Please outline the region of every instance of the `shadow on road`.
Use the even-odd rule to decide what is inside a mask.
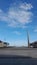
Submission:
[[[26,56],[14,55],[0,55],[0,59],[3,58],[1,59],[5,58],[3,59],[7,58],[16,59],[14,58],[19,59],[32,59],[32,57]]]
[[[4,55],[0,55],[0,65],[9,65],[7,64],[12,65],[37,65],[37,58],[33,58],[28,56],[19,56],[15,55],[11,56],[6,55],[8,56]]]

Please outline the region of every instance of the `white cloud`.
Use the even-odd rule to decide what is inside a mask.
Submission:
[[[37,29],[35,29],[34,32],[37,32]]]
[[[21,8],[25,10],[30,10],[34,7],[29,3],[24,3],[26,4],[20,5],[20,9]]]
[[[0,13],[2,13],[3,12],[0,8]]]
[[[17,31],[13,31],[15,32],[11,32],[18,35],[21,35],[21,33]]]
[[[20,5],[16,7],[17,6],[11,6],[7,12],[6,13],[2,12],[4,11],[0,9],[0,20],[3,21],[7,22],[8,24],[8,26],[17,27],[24,27],[25,24],[32,22],[32,18],[33,14],[30,10],[34,7],[29,3],[22,4],[24,3],[20,4]],[[29,11],[28,12],[28,10],[29,10]]]
[[[28,46],[27,42],[24,40],[15,40],[14,42],[13,40],[11,45],[19,47],[20,46]]]

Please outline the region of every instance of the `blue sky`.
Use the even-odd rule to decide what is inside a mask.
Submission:
[[[11,45],[15,46],[13,45],[18,46],[25,46],[23,45],[27,46],[27,30],[29,32],[30,42],[37,41],[37,0],[0,0],[0,40],[5,41],[10,43],[10,45]]]

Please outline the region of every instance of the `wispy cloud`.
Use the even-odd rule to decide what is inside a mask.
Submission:
[[[17,35],[21,35],[21,33],[17,31],[13,31],[15,32],[11,32]]]
[[[9,9],[6,13],[2,12],[4,11],[0,9],[0,20],[8,23],[8,26],[17,27],[24,27],[25,24],[32,22],[32,18],[33,14],[31,11],[31,9],[34,7],[29,3],[22,3],[16,6],[16,4],[14,5],[9,7]]]
[[[37,28],[33,31],[36,32],[37,32]]]
[[[12,41],[14,47],[15,46],[19,46],[17,47],[22,46],[27,46],[27,42],[24,40],[14,40],[16,41]]]
[[[20,5],[20,8],[26,10],[30,10],[34,7],[29,3],[30,4],[27,3]]]

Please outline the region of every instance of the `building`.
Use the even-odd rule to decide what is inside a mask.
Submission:
[[[30,43],[30,47],[37,48],[37,41]]]
[[[8,47],[9,43],[5,42],[4,42],[0,40],[0,47]]]
[[[3,47],[3,43],[0,39],[0,47]]]

